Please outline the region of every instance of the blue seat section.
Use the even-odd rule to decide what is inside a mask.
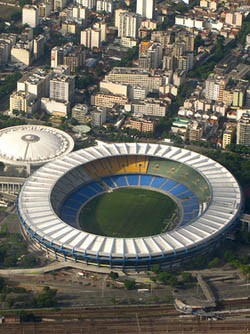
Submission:
[[[83,203],[87,200],[86,196],[81,195],[78,193],[78,189],[77,191],[71,194],[69,198],[69,199]]]
[[[105,177],[101,180],[106,183],[109,187],[116,188],[116,187],[110,177]]]
[[[74,224],[76,221],[76,216],[65,215],[61,215],[61,219],[66,222],[69,223]]]
[[[77,211],[76,209],[68,208],[64,206],[63,207],[61,211],[61,216],[66,215],[75,216],[76,218]]]
[[[181,194],[176,195],[177,198],[182,199],[193,196],[193,195],[192,191],[188,190],[190,191],[187,191]]]
[[[184,186],[185,185],[180,184],[178,185],[173,189],[169,192],[175,196],[178,194],[188,190],[189,189]]]
[[[128,175],[127,176],[128,184],[130,185],[134,185],[138,186],[139,180],[139,175],[135,174],[134,175],[132,174]]]
[[[127,182],[126,181],[125,176],[121,175],[117,176],[112,176],[112,180],[114,180],[116,182],[117,186],[121,187],[122,186],[127,186]]]
[[[82,194],[88,197],[89,198],[95,195],[96,195],[97,191],[95,191],[89,187],[88,186],[85,186],[81,187],[79,190],[78,188],[78,193],[81,194]]]
[[[88,184],[98,192],[96,193],[101,192],[103,192],[103,188],[101,187],[102,186],[95,182]]]
[[[151,185],[151,187],[158,188],[160,188],[162,184],[166,181],[166,178],[159,177],[155,176],[153,181]]]
[[[165,185],[163,185],[161,189],[167,191],[168,191],[178,184],[179,183],[173,180],[169,180],[169,178]]]
[[[140,180],[140,185],[143,186],[149,186],[150,182],[151,182],[153,177],[149,175],[141,175]]]
[[[65,201],[63,205],[63,206],[75,209],[75,210],[79,210],[82,204],[81,202],[77,202],[71,199],[71,197]]]

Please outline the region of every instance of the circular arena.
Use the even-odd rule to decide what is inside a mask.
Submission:
[[[152,264],[160,263],[169,266],[175,265],[192,256],[206,252],[211,249],[226,232],[231,229],[241,213],[242,199],[240,188],[232,174],[222,166],[209,158],[188,150],[171,146],[156,144],[126,143],[124,144],[107,144],[80,150],[48,163],[32,174],[24,184],[19,194],[17,203],[18,215],[24,231],[28,237],[49,255],[67,261],[85,262],[85,264],[139,271],[149,269]],[[143,236],[143,225],[141,225],[142,237],[134,237],[113,237],[81,230],[79,226],[79,216],[84,207],[97,196],[124,188],[140,188],[163,193],[177,203],[178,213],[175,217],[174,221],[159,233],[148,236]]]
[[[19,126],[8,127],[0,130],[0,160],[6,164],[18,166],[25,166],[29,165],[34,166],[40,166],[45,163],[62,156],[70,153],[74,147],[74,141],[70,135],[61,130],[46,126],[36,125],[21,125]]]

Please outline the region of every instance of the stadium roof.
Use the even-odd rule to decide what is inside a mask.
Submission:
[[[218,236],[231,226],[240,213],[241,205],[241,192],[238,184],[234,177],[222,166],[209,158],[185,149],[165,145],[129,143],[130,144],[114,144],[97,146],[75,152],[49,163],[42,167],[26,180],[22,188],[18,202],[19,213],[27,225],[28,229],[42,240],[61,249],[67,249],[74,252],[116,258],[138,258],[170,255],[182,252],[188,252],[191,248],[198,247]],[[54,211],[50,201],[53,188],[60,181],[61,186],[65,183],[64,190],[69,193],[70,178],[70,174],[64,175],[76,167],[100,158],[123,155],[134,155],[136,154],[171,159],[185,164],[198,171],[207,181],[210,187],[211,199],[206,209],[198,217],[187,224],[174,230],[150,237],[132,238],[115,238],[96,235],[75,229],[61,220]],[[59,201],[62,192],[58,192],[57,197]]]
[[[19,126],[9,127],[0,131],[0,161],[10,164],[17,165],[27,165],[25,164],[40,165],[71,152],[74,146],[74,141],[68,134],[60,130],[45,126],[35,125],[23,125]]]

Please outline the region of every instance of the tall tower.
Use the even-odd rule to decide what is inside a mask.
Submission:
[[[151,19],[153,19],[154,15],[155,5],[155,0],[137,0],[137,4],[136,13],[140,15],[144,18]]]

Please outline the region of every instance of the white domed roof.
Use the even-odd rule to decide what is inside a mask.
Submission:
[[[9,127],[0,131],[0,160],[6,163],[17,165],[22,165],[26,164],[39,165],[71,152],[74,146],[74,141],[68,134],[60,130],[51,127],[35,125],[24,125],[20,126]]]

